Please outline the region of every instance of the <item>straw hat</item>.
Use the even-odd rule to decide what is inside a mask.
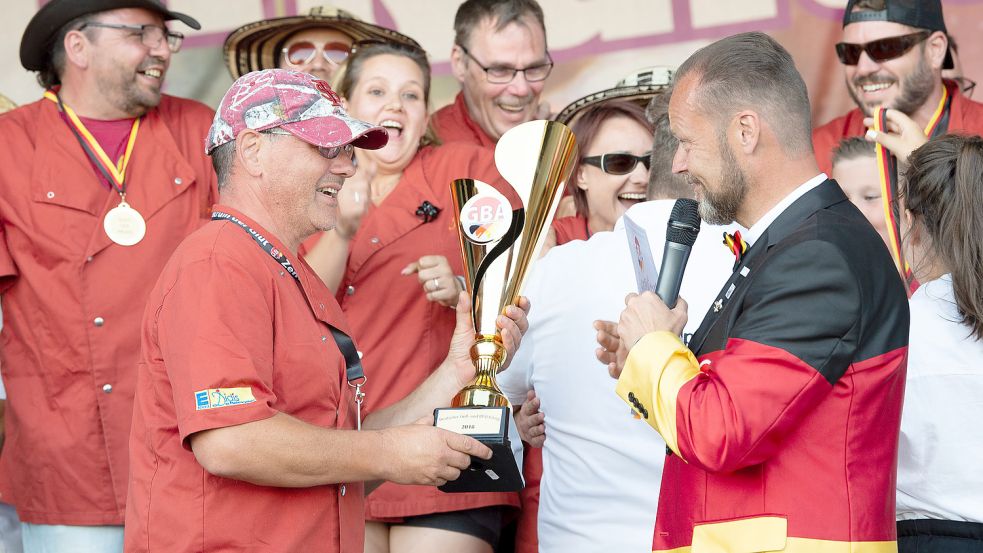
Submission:
[[[666,91],[671,85],[674,69],[662,66],[653,66],[635,72],[618,82],[615,87],[590,94],[575,101],[560,111],[555,120],[568,125],[586,108],[608,101],[618,99],[638,102],[644,109],[654,95]]]
[[[278,18],[249,23],[233,31],[226,39],[224,45],[224,53],[227,66],[234,79],[251,71],[276,68],[283,44],[288,37],[299,31],[311,28],[327,28],[336,30],[349,36],[355,41],[374,39],[407,44],[417,48],[421,48],[419,44],[411,38],[395,31],[362,21],[349,12],[329,6],[313,7],[309,15]]]

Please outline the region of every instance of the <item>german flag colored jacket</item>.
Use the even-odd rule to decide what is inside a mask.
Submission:
[[[794,202],[767,229],[739,263],[687,348],[669,332],[647,334],[632,348],[616,389],[665,439],[668,445],[652,550],[701,553],[769,551],[855,553],[896,551],[895,510],[895,468],[905,376],[909,316],[905,290],[882,241],[833,180],[824,182]]]

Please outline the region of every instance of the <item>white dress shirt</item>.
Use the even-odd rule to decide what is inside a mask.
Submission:
[[[911,324],[906,387],[900,437],[897,488],[897,520],[922,519],[939,519],[983,523],[983,475],[980,464],[983,459],[983,360],[983,341],[972,339],[968,325],[961,324],[954,298],[951,276],[946,275],[937,280],[923,283],[910,299]]]
[[[807,181],[795,189],[774,206],[747,230],[746,235],[742,236],[749,247],[760,237],[772,222],[776,219],[793,203],[808,192],[829,179],[825,173],[821,173]]]
[[[499,385],[514,404],[522,404],[528,390],[535,389],[545,415],[546,433],[538,526],[540,552],[637,552],[650,550],[666,443],[647,423],[634,417],[629,407],[614,393],[616,382],[595,356],[596,332],[591,324],[598,319],[617,321],[628,293],[638,291],[623,221],[619,221],[613,231],[597,233],[587,241],[575,241],[554,248],[535,265],[524,293],[532,301],[528,330],[509,368],[498,376]],[[680,294],[689,304],[689,321],[684,333],[694,333],[721,287],[731,274],[734,258],[723,244],[722,231],[736,228],[704,225],[690,256]],[[661,264],[667,222],[674,203],[671,199],[640,203],[628,210],[627,215],[645,229],[657,267]]]

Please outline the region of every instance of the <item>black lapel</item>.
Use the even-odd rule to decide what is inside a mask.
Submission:
[[[828,179],[795,201],[770,224],[763,234],[748,251],[729,279],[724,285],[706,314],[701,325],[691,338],[688,347],[693,352],[699,354],[710,332],[723,314],[728,313],[732,308],[730,300],[738,296],[747,277],[767,257],[765,253],[773,245],[777,243],[801,226],[804,221],[820,210],[837,203],[848,200],[838,185],[832,179]]]

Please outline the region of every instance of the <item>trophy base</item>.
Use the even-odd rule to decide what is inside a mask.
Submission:
[[[494,455],[488,460],[472,457],[471,465],[461,472],[460,477],[439,487],[441,491],[448,493],[481,492],[511,492],[521,490],[524,485],[519,467],[512,452],[508,432],[510,413],[509,407],[456,407],[452,408],[439,408],[434,411],[434,426],[473,437],[491,449]]]

